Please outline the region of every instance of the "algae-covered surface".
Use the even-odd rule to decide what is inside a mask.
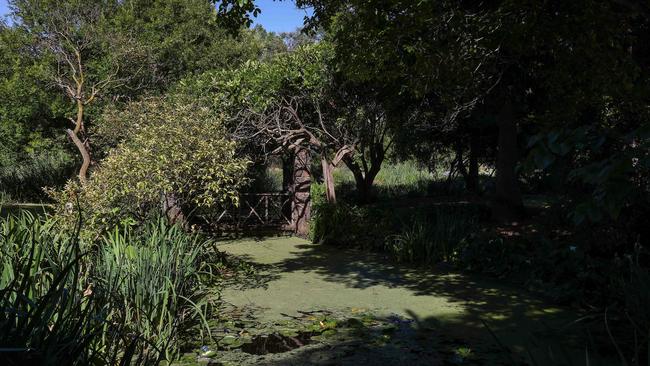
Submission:
[[[569,324],[578,316],[570,310],[546,305],[543,301],[520,289],[510,288],[499,283],[447,270],[431,270],[395,263],[378,254],[328,247],[289,237],[277,237],[258,240],[239,240],[220,244],[219,249],[253,264],[257,269],[256,274],[236,277],[222,289],[220,319],[212,322],[215,344],[204,347],[199,362],[227,365],[385,365],[521,364],[533,362],[537,364],[563,364],[562,360],[584,358],[584,344],[577,336],[580,330]],[[196,354],[188,354],[185,361],[196,360]]]

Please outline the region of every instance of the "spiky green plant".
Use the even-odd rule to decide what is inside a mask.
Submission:
[[[149,341],[141,351],[148,354],[157,354],[167,359],[174,359],[177,355],[177,343],[180,332],[185,328],[199,323],[206,326],[201,328],[209,331],[205,316],[208,306],[204,289],[201,284],[203,253],[210,242],[201,240],[197,235],[189,235],[177,226],[169,226],[164,219],[146,225],[142,232],[138,233],[129,228],[118,228],[104,237],[104,242],[100,249],[93,277],[97,279],[99,285],[112,294],[111,303],[112,312],[108,316],[110,320],[123,322],[128,328]]]
[[[120,324],[107,323],[103,315],[108,310],[105,296],[84,290],[83,262],[87,260],[88,254],[81,253],[76,234],[60,234],[52,221],[38,219],[28,213],[23,213],[19,216],[11,216],[0,221],[0,262],[2,266],[0,277],[0,364],[15,365],[37,364],[42,365],[85,365],[89,364],[106,365],[151,364],[144,356],[135,356],[138,341],[137,337],[126,337]]]
[[[465,207],[453,207],[439,206],[428,212],[424,212],[412,218],[410,222],[403,226],[401,231],[386,238],[385,249],[392,254],[397,260],[405,262],[417,262],[427,264],[451,260],[455,257],[458,246],[464,236],[473,231],[477,225],[476,213]]]
[[[121,227],[94,242],[79,242],[78,230],[67,230],[56,220],[24,213],[0,219],[0,364],[72,364],[76,365],[157,364],[164,360],[172,360],[177,356],[179,337],[184,329],[199,324],[207,331],[206,315],[208,304],[202,282],[210,278],[209,263],[212,243],[169,225],[163,219],[147,224],[143,228]]]

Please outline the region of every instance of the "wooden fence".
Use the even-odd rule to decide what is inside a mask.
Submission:
[[[232,205],[222,206],[217,210],[218,214],[212,218],[211,224],[220,229],[272,228],[285,229],[291,227],[291,194],[283,192],[277,192],[273,193],[248,193],[240,195],[239,207]]]

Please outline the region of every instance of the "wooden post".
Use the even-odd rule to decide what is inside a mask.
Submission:
[[[328,203],[336,203],[335,184],[334,186],[333,169],[334,169],[333,164],[329,163],[324,156],[321,159],[322,170],[323,174],[324,182],[326,190],[326,198]]]
[[[299,147],[294,156],[293,183],[292,214],[291,213],[292,223],[292,227],[297,236],[307,237],[309,233],[309,225],[311,205],[310,195],[311,179],[311,174],[310,170],[311,162],[311,156],[307,149]]]

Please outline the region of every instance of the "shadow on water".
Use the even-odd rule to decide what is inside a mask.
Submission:
[[[375,286],[406,289],[414,296],[427,296],[444,297],[449,302],[457,305],[463,310],[451,316],[434,316],[425,312],[408,309],[408,302],[403,303],[408,316],[415,321],[418,329],[430,329],[445,333],[449,337],[455,337],[474,341],[478,348],[494,349],[495,347],[506,353],[516,355],[517,359],[525,359],[529,364],[548,365],[583,365],[587,364],[585,352],[589,354],[589,365],[606,365],[619,364],[606,357],[598,354],[599,350],[587,341],[587,325],[575,321],[581,315],[575,310],[550,305],[541,298],[522,289],[516,289],[486,278],[457,272],[449,268],[425,269],[393,262],[379,254],[304,243],[292,246],[285,257],[279,254],[269,263],[260,265],[260,277],[255,281],[262,286],[266,286],[286,273],[313,272],[326,281],[343,285],[347,288],[366,289]],[[246,254],[245,260],[255,262],[258,258]],[[302,364],[298,361],[285,364]],[[271,245],[262,242],[255,245]]]

